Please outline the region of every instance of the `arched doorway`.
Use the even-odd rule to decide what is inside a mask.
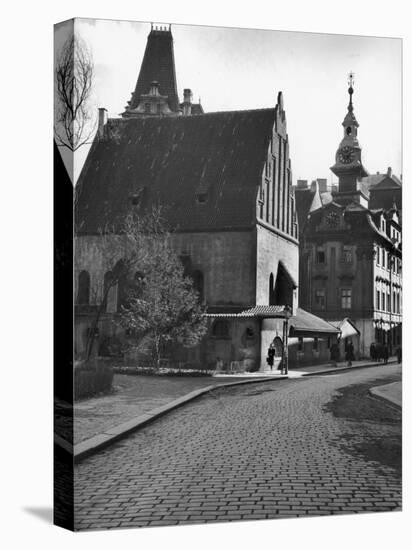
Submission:
[[[268,367],[273,371],[279,370],[278,369],[283,357],[283,343],[282,339],[277,335],[272,341],[269,347],[267,355],[273,360],[273,365]]]
[[[287,305],[293,307],[293,293],[296,286],[294,281],[286,268],[283,263],[284,262],[279,261],[277,274],[276,278],[276,282],[273,291],[273,305]]]

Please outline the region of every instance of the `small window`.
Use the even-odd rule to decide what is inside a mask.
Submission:
[[[316,263],[320,264],[324,264],[326,260],[326,258],[325,251],[322,249],[317,249],[316,254]]]
[[[198,194],[197,195],[197,201],[199,204],[203,204],[207,202],[207,193],[200,193]]]
[[[144,107],[145,107],[145,113],[150,113],[151,111],[151,107],[150,103],[146,103]]]
[[[342,309],[351,309],[352,291],[352,289],[341,289],[341,305]]]
[[[352,263],[353,259],[352,251],[352,247],[344,245],[342,251],[342,262],[345,263]]]
[[[315,292],[315,306],[319,309],[324,310],[326,305],[325,294],[325,289],[316,289]]]
[[[348,136],[351,135],[352,131],[352,129],[349,125],[346,130],[346,133]]]
[[[90,298],[90,274],[86,271],[80,271],[78,279],[78,288],[77,303],[83,305],[88,305]]]
[[[255,335],[254,330],[252,328],[248,327],[246,329],[246,339],[251,340],[249,339],[254,339]]]

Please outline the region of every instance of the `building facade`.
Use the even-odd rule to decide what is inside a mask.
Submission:
[[[369,176],[362,163],[362,151],[357,136],[359,125],[354,114],[352,99],[353,89],[350,84],[348,111],[343,122],[344,135],[336,153],[335,164],[330,168],[339,179],[338,189],[332,193],[332,201],[306,213],[305,228],[301,233],[300,246],[300,298],[302,307],[338,325],[346,317],[352,321],[359,333],[356,352],[359,357],[368,357],[372,342],[388,345],[391,351],[401,344],[402,306],[402,253],[400,211],[393,194],[393,189],[399,194],[399,184],[393,185],[384,178],[381,193],[377,183]],[[391,201],[388,205],[387,192],[391,193]],[[386,198],[380,207],[379,197]]]

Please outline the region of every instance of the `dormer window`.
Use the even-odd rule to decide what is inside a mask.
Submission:
[[[196,199],[198,204],[203,204],[207,202],[207,193],[198,193]]]

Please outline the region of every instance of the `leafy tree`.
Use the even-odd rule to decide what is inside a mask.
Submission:
[[[192,347],[200,341],[206,332],[206,320],[203,315],[204,311],[199,301],[199,295],[193,286],[193,280],[184,274],[184,268],[181,261],[172,249],[170,233],[161,224],[149,230],[145,229],[141,240],[145,253],[142,260],[139,264],[139,276],[129,294],[128,303],[122,307],[121,318],[121,323],[133,336],[131,340],[131,346],[150,355],[154,366],[159,367],[163,349],[168,344],[181,345],[188,348]]]
[[[86,363],[91,358],[96,340],[101,317],[106,310],[109,294],[114,287],[121,285],[126,288],[123,294],[124,301],[120,308],[120,317],[114,320],[125,328],[132,335],[129,339],[129,346],[149,354],[155,366],[159,366],[163,348],[167,344],[176,344],[191,348],[198,343],[206,332],[206,323],[199,300],[199,295],[194,288],[192,279],[184,275],[184,267],[171,245],[171,233],[167,226],[160,206],[143,215],[129,215],[121,227],[113,228],[106,227],[100,234],[100,249],[104,268],[111,273],[100,299],[98,289],[91,289],[93,302],[97,304],[88,335],[86,346]]]

